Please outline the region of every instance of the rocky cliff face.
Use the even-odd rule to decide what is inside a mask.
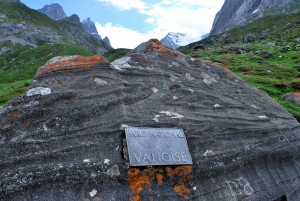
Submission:
[[[90,20],[92,19],[88,18],[82,21],[82,23],[83,27],[86,32],[90,34],[95,38],[99,40],[103,40],[102,39],[98,32],[94,22]]]
[[[81,22],[79,16],[75,14],[72,15],[63,19],[63,21],[65,21],[76,25],[80,27],[81,27]]]
[[[226,201],[241,200],[274,200],[285,194],[289,200],[299,200],[300,125],[289,113],[263,92],[249,86],[227,69],[221,66],[189,57],[162,45],[158,40],[152,40],[139,46],[124,57],[112,63],[107,62],[102,56],[85,57],[75,56],[55,57],[38,70],[33,84],[26,93],[5,105],[0,111],[0,199],[7,200],[94,200],[116,200],[120,201],[137,200],[170,200],[174,201],[191,200],[222,200]],[[193,160],[194,164],[186,166],[161,166],[137,168],[129,167],[126,148],[124,130],[126,126],[145,127],[171,127],[183,128]]]
[[[107,36],[103,39],[103,43],[104,41],[108,46],[112,47],[110,41],[110,40]]]
[[[40,12],[46,15],[55,20],[59,20],[64,18],[67,17],[67,16],[62,6],[56,3],[49,5],[45,5],[43,8],[38,10]]]
[[[225,2],[221,9],[217,14],[214,21],[210,35],[215,35],[223,32],[233,27],[237,26],[241,26],[251,22],[267,14],[274,13],[287,13],[291,12],[300,8],[300,4],[299,0],[225,0]]]

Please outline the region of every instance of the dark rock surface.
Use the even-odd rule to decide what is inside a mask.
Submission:
[[[38,10],[40,12],[46,15],[55,20],[59,20],[67,17],[67,16],[63,8],[60,4],[56,3],[54,3],[50,5],[45,5],[43,8]]]
[[[185,200],[210,200],[238,201],[275,200],[283,195],[290,201],[300,200],[300,149],[300,124],[283,108],[264,93],[249,86],[227,69],[212,63],[191,58],[164,46],[158,40],[152,40],[147,43],[142,44],[126,56],[110,64],[101,55],[88,58],[76,56],[55,58],[39,69],[34,82],[27,93],[11,101],[0,110],[0,200],[12,201],[29,200],[67,200],[98,201],[115,200],[119,201],[160,200],[180,201]],[[148,127],[182,127],[185,132],[194,164],[190,166],[177,166],[129,168],[124,145],[124,130],[125,126]]]
[[[112,47],[110,40],[107,36],[103,39],[103,43],[104,41],[108,46]]]
[[[81,27],[81,23],[80,18],[77,14],[74,14],[70,16],[63,19],[61,19],[70,23],[77,24],[75,25],[80,25]]]
[[[207,46],[203,44],[196,44],[195,48],[194,46],[194,51],[205,50],[207,49]]]
[[[300,66],[294,66],[293,68],[299,71],[300,71]]]

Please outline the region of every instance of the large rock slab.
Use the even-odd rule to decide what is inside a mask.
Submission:
[[[119,201],[132,200],[136,201],[143,200],[223,200],[227,201],[244,200],[248,201],[267,200],[274,200],[284,195],[290,200],[300,200],[300,155],[300,125],[293,116],[264,93],[249,86],[224,67],[205,61],[194,59],[164,46],[158,40],[152,40],[141,45],[124,57],[110,64],[101,56],[86,58],[77,56],[55,58],[39,69],[33,83],[28,92],[9,102],[0,112],[0,200],[81,200],[100,201],[115,200]],[[124,130],[125,126],[182,128],[185,133],[194,164],[189,166],[166,166],[135,168],[129,167]]]

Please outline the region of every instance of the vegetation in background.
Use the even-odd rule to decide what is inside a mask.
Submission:
[[[131,49],[119,48],[120,49],[116,49],[104,54],[103,56],[109,61],[112,62],[115,60],[120,58],[124,56],[130,51],[131,51]]]
[[[31,82],[38,68],[44,65],[47,61],[56,56],[67,55],[75,55],[90,56],[94,54],[80,46],[68,46],[59,44],[51,45],[42,45],[37,47],[16,45],[7,42],[1,46],[8,49],[0,58],[0,105],[2,105],[11,99],[23,93],[27,90],[27,87],[31,85]]]
[[[30,86],[33,78],[38,68],[44,65],[47,61],[56,56],[67,55],[75,55],[90,56],[96,54],[97,50],[106,47],[104,43],[98,41],[84,31],[81,25],[65,20],[61,20],[57,21],[53,20],[47,16],[42,14],[35,10],[28,8],[25,4],[9,3],[5,0],[1,0],[0,3],[0,12],[2,16],[0,19],[0,23],[8,25],[11,24],[17,25],[21,27],[28,27],[34,29],[28,34],[16,30],[15,38],[22,38],[33,45],[21,45],[14,42],[14,39],[7,40],[6,42],[0,42],[0,105],[4,104],[11,99],[21,94],[26,91],[28,86]],[[47,41],[47,38],[52,38],[52,42]],[[60,38],[57,40],[54,38]]]
[[[251,85],[266,92],[280,104],[282,105],[300,121],[300,107],[290,102],[282,100],[282,97],[289,92],[300,92],[300,13],[294,13],[283,15],[269,15],[241,28],[235,28],[223,34],[209,37],[203,40],[186,46],[179,49],[183,53],[188,54],[194,57],[224,64],[234,73]]]

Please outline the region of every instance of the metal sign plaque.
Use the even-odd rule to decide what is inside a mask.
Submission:
[[[129,127],[125,129],[125,131],[127,144],[129,156],[130,166],[145,166],[168,165],[180,165],[193,164],[191,156],[188,147],[187,143],[186,138],[182,129],[168,128],[145,128]]]

